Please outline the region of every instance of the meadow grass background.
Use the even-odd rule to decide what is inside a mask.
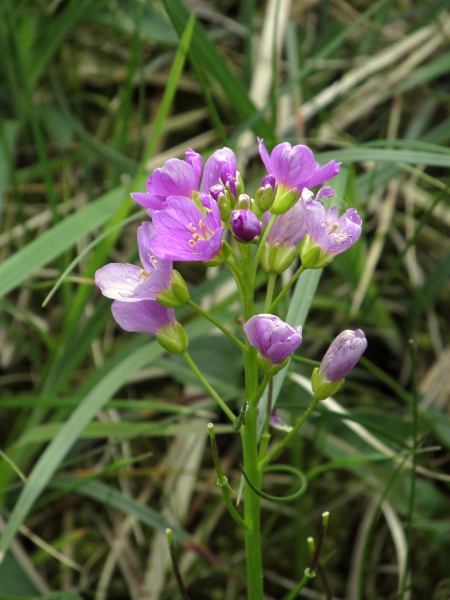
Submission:
[[[46,597],[59,590],[59,598],[158,600],[179,598],[168,562],[164,528],[173,527],[185,584],[195,600],[245,599],[243,538],[222,503],[208,446],[206,423],[215,421],[223,467],[234,489],[239,489],[240,443],[185,365],[147,337],[120,332],[112,320],[109,302],[92,283],[95,270],[107,262],[137,262],[136,229],[145,216],[129,197],[129,191],[144,191],[148,172],[191,147],[205,156],[224,144],[234,149],[250,194],[255,192],[264,173],[257,151],[256,135],[270,147],[283,140],[311,145],[319,161],[342,160],[341,172],[334,182],[342,207],[356,206],[364,221],[363,239],[325,270],[302,282],[313,293],[284,301],[282,316],[294,310],[307,315],[301,355],[319,361],[331,339],[344,328],[363,328],[369,348],[337,398],[321,405],[299,439],[279,460],[298,467],[308,476],[308,493],[290,505],[263,503],[266,598],[279,600],[298,582],[310,559],[305,538],[318,535],[323,510],[332,512],[322,561],[336,599],[446,599],[450,598],[449,423],[450,357],[449,333],[450,209],[448,198],[450,155],[450,15],[445,2],[368,0],[203,2],[112,0],[3,0],[0,4],[0,453],[0,597]],[[237,408],[242,404],[242,365],[234,348],[207,324],[181,308],[193,356],[219,392]],[[184,263],[179,267],[191,286],[194,299],[231,326],[241,317],[228,271]],[[293,360],[276,403],[286,421],[293,422],[307,405],[310,367]],[[267,473],[264,488],[281,495],[297,484],[289,477]],[[313,580],[301,597],[324,598],[320,580]]]

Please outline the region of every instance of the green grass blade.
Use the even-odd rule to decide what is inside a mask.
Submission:
[[[0,265],[0,297],[2,297],[24,281],[37,270],[50,262],[67,250],[83,237],[102,225],[115,214],[123,201],[125,188],[121,186],[107,193],[77,212],[62,221],[17,252]]]
[[[90,498],[96,500],[106,506],[110,506],[136,518],[142,523],[148,525],[150,528],[162,531],[169,527],[172,529],[175,538],[181,543],[187,540],[189,535],[185,530],[169,522],[157,512],[148,507],[144,506],[132,498],[124,496],[124,495],[110,486],[97,481],[86,481],[82,478],[71,476],[59,476],[52,481],[49,487],[62,490],[75,491]]]
[[[210,39],[201,25],[196,22],[191,48],[198,62],[202,64],[210,75],[216,79],[229,99],[241,120],[253,119],[257,110],[248,95],[248,91],[243,83],[231,70]],[[167,12],[176,31],[180,34],[188,20],[189,13],[184,4],[179,0],[163,0]],[[258,118],[252,124],[252,128],[256,134],[267,137],[272,138],[274,134],[273,130],[260,114]]]

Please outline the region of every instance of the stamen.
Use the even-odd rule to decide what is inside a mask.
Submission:
[[[146,280],[150,277],[150,274],[143,269],[140,269],[139,273],[138,275],[139,279]]]
[[[195,247],[195,243],[197,243],[193,240],[195,239],[190,239],[188,243],[189,243],[190,246],[193,250]]]
[[[191,232],[197,232],[197,229],[191,222],[188,227]]]
[[[332,227],[329,233],[333,234],[334,233],[336,232],[339,227],[339,223],[337,222],[335,222]]]

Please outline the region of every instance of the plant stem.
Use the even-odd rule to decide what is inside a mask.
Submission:
[[[211,444],[213,459],[216,471],[218,477],[217,484],[220,488],[226,505],[230,514],[237,524],[245,529],[249,528],[247,524],[238,513],[229,496],[233,493],[228,483],[228,478],[223,473],[219,457],[218,450],[215,438],[214,427],[212,423],[208,423],[208,427]]]
[[[240,341],[231,331],[214,318],[211,314],[204,310],[198,305],[191,300],[187,302],[188,307],[189,306],[199,314],[208,320],[212,323],[230,339],[241,351],[245,351],[245,344]]]
[[[260,497],[252,491],[249,485],[245,484],[244,493],[244,512],[247,528],[245,534],[246,565],[248,590],[247,595],[248,600],[263,600],[263,580],[260,527]],[[245,424],[241,429],[245,470],[250,480],[259,488],[261,484],[261,472],[258,467],[257,438],[257,406],[249,406],[246,416]]]
[[[269,313],[269,312],[271,308],[272,299],[276,281],[277,275],[274,273],[269,273],[266,295],[264,309],[264,313]]]
[[[259,467],[262,470],[275,459],[281,451],[288,445],[291,440],[297,433],[301,427],[308,418],[314,409],[319,400],[313,396],[313,399],[300,419],[293,428],[272,452],[271,452],[260,462]]]
[[[257,249],[254,261],[253,267],[252,282],[254,281],[259,261],[268,235],[274,223],[277,216],[276,214],[273,214],[262,236]]]
[[[282,290],[270,306],[270,312],[272,312],[277,305],[296,281],[302,272],[305,270],[303,266],[300,266],[293,276],[290,280]]]
[[[200,371],[186,350],[181,355],[194,373],[201,382],[205,388],[216,401],[231,421],[231,422],[235,422],[236,416],[212,387]]]

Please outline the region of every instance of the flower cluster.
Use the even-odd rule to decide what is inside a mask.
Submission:
[[[97,271],[95,281],[104,295],[114,300],[112,311],[115,319],[124,330],[154,334],[163,346],[173,352],[183,353],[187,347],[186,335],[175,318],[173,308],[190,301],[188,289],[180,274],[173,267],[173,261],[202,261],[209,265],[217,265],[231,260],[229,242],[225,240],[227,229],[235,240],[242,256],[249,244],[262,245],[256,254],[266,272],[281,274],[296,258],[300,258],[304,269],[322,268],[357,241],[361,232],[361,219],[353,208],[340,215],[336,206],[327,209],[322,201],[334,197],[334,190],[328,186],[321,187],[315,195],[309,189],[321,185],[338,174],[340,164],[332,161],[320,167],[308,146],[281,143],[269,154],[263,140],[259,139],[259,152],[267,171],[253,199],[246,194],[243,182],[236,166],[236,157],[231,149],[223,148],[214,152],[204,164],[201,156],[190,148],[186,153],[185,160],[171,159],[149,176],[146,193],[131,193],[132,198],[147,209],[151,222],[145,222],[138,228],[137,239],[141,267],[130,264],[109,264]],[[244,326],[247,343],[258,349],[258,365],[265,373],[272,374],[284,366],[290,355],[302,344],[301,327],[294,329],[274,315],[260,314],[249,318]],[[317,376],[320,380],[329,376],[330,368],[325,366]]]

